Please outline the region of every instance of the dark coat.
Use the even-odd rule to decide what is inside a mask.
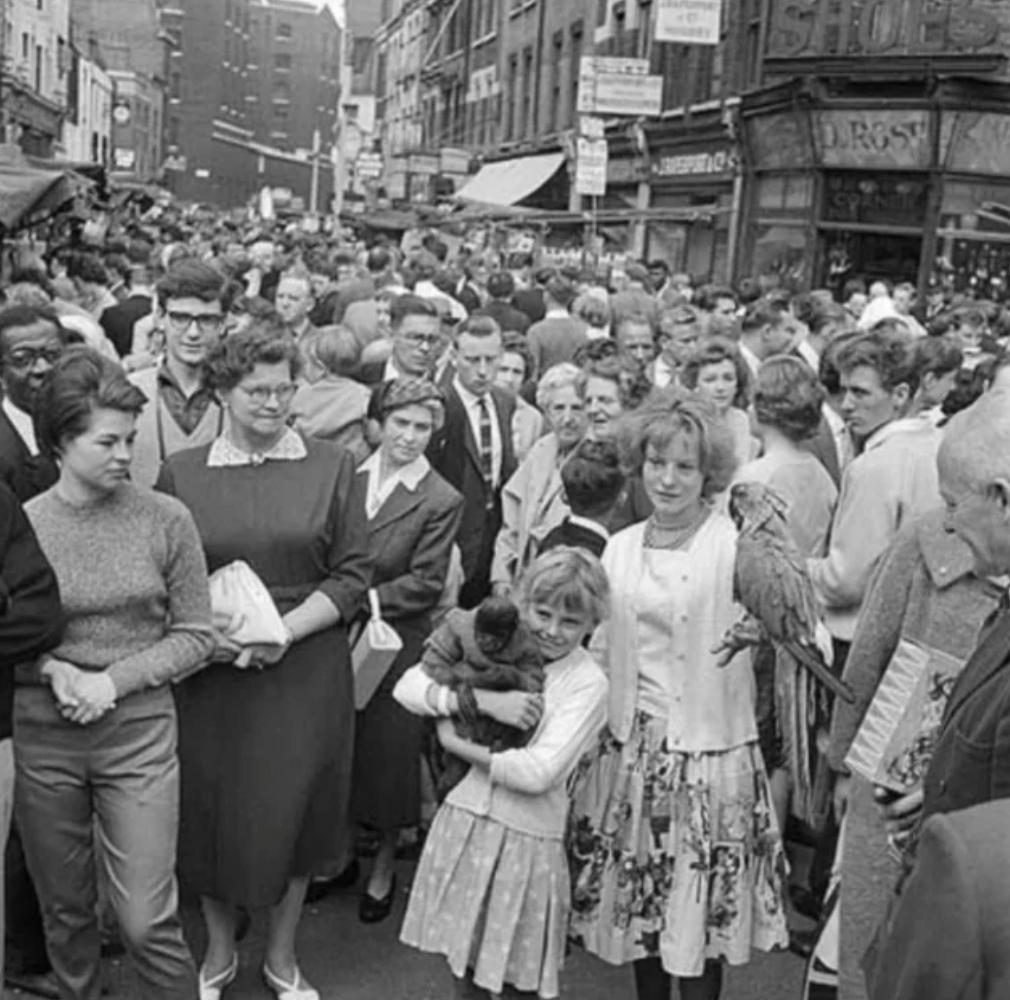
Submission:
[[[494,544],[502,522],[501,489],[517,468],[511,430],[516,401],[511,395],[497,387],[491,388],[502,445],[502,461],[498,487],[490,493],[482,475],[478,443],[475,439],[464,405],[448,377],[442,384],[446,400],[444,425],[433,437],[428,453],[429,460],[442,477],[464,497],[464,510],[458,538],[465,580],[460,596],[460,606],[473,607],[488,594]]]
[[[871,1000],[1003,1000],[1010,995],[1010,840],[1005,833],[1010,826],[1010,802],[992,802],[960,812],[935,816],[925,825],[915,871],[891,920],[868,980]]]
[[[58,478],[58,471],[54,462],[42,456],[33,456],[6,414],[0,409],[0,478],[13,492],[20,502],[24,503],[50,488]]]
[[[495,320],[503,332],[516,332],[525,334],[533,323],[525,313],[508,302],[500,300],[491,300],[488,304],[476,312],[475,316],[487,316]]]
[[[107,309],[101,314],[100,323],[106,335],[112,343],[121,358],[131,354],[132,348],[134,326],[138,320],[150,314],[153,310],[153,301],[148,295],[132,295],[113,307]]]
[[[941,730],[924,783],[924,820],[933,814],[965,809],[991,800],[1010,797],[1010,646],[1010,613],[1004,611],[986,632],[956,682],[947,706]]]
[[[356,380],[362,384],[369,387],[375,387],[382,383],[384,377],[386,361],[375,361],[365,363],[359,367]]]
[[[57,580],[15,495],[0,483],[0,740],[10,738],[14,685],[14,667],[56,647],[62,638],[63,619]]]
[[[352,811],[356,821],[384,830],[416,824],[420,819],[420,786],[419,765],[423,720],[408,713],[393,700],[392,689],[406,670],[420,660],[424,642],[430,631],[430,616],[441,597],[463,510],[463,498],[433,470],[411,491],[398,484],[369,525],[370,553],[374,561],[373,589],[377,591],[383,619],[397,631],[404,647],[366,708],[357,715]],[[357,477],[368,477],[360,469]]]
[[[546,306],[543,291],[540,287],[533,287],[518,290],[513,297],[512,304],[528,316],[531,324],[542,320],[546,314]]]
[[[549,532],[540,546],[538,555],[548,552],[555,548],[565,546],[584,550],[597,558],[601,558],[608,540],[604,535],[578,523],[574,523],[567,517],[562,523]]]

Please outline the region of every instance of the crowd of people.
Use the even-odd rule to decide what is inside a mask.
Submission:
[[[561,995],[568,946],[633,970],[638,1000],[717,1000],[726,966],[746,966],[754,952],[812,946],[786,919],[797,911],[822,921],[837,906],[838,994],[843,1000],[950,1000],[975,976],[975,996],[999,997],[1007,944],[986,915],[1010,889],[990,887],[1004,847],[994,800],[1010,793],[1005,751],[1010,553],[1010,311],[940,292],[919,307],[914,286],[852,280],[842,290],[794,293],[769,276],[729,288],[693,280],[655,260],[608,272],[534,266],[531,255],[449,249],[434,233],[410,250],[204,221],[201,225],[122,228],[103,250],[20,254],[6,281],[0,327],[0,836],[5,838],[6,980],[38,995],[99,1000],[103,949],[125,947],[144,998],[220,1000],[236,979],[245,924],[263,913],[268,922],[262,977],[279,1000],[319,1000],[298,961],[297,934],[305,902],[357,885],[362,923],[387,921],[397,900],[397,853],[409,832],[422,844],[400,937],[406,945],[446,956],[457,996]],[[786,669],[768,635],[745,627],[737,587],[737,530],[727,501],[735,483],[761,483],[781,505],[796,562],[810,578],[830,641],[830,668],[852,694],[851,702]],[[945,654],[960,670],[922,782],[896,794],[849,770],[848,753],[891,662],[908,645]],[[260,577],[282,620],[284,642],[239,641],[242,623],[215,606],[211,578],[240,561]],[[368,700],[356,699],[355,668],[378,618],[399,638],[390,663]],[[196,958],[182,930],[180,900],[199,903],[207,944]],[[808,881],[796,877],[799,842],[815,847]]]

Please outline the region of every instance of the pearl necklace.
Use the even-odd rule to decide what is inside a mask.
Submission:
[[[710,509],[704,505],[690,523],[681,527],[672,527],[664,526],[656,520],[655,515],[651,516],[646,524],[644,543],[646,548],[668,550],[675,550],[683,548],[693,538],[709,516]]]

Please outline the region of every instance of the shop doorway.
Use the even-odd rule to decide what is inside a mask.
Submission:
[[[923,248],[922,236],[905,235],[883,232],[836,232],[822,233],[818,272],[818,285],[832,289],[838,299],[846,281],[859,276],[869,283],[876,280],[885,280],[893,284],[908,282],[917,285]]]

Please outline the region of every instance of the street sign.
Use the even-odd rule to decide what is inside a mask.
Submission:
[[[606,140],[595,140],[580,138],[577,143],[576,172],[575,184],[577,193],[581,195],[600,196],[605,195],[607,178],[608,146]]]
[[[580,114],[605,115],[658,116],[662,109],[663,77],[649,74],[649,61],[644,59],[583,56],[580,61],[578,108]]]
[[[670,42],[686,44],[718,45],[720,40],[722,0],[657,0],[655,31],[655,40],[659,42]]]
[[[365,179],[369,179],[381,177],[384,169],[384,164],[382,156],[377,153],[365,152],[359,154],[354,165],[355,173],[358,178]]]
[[[581,115],[579,121],[579,132],[585,138],[599,140],[603,139],[605,135],[605,123],[603,119],[598,117],[587,115]]]

